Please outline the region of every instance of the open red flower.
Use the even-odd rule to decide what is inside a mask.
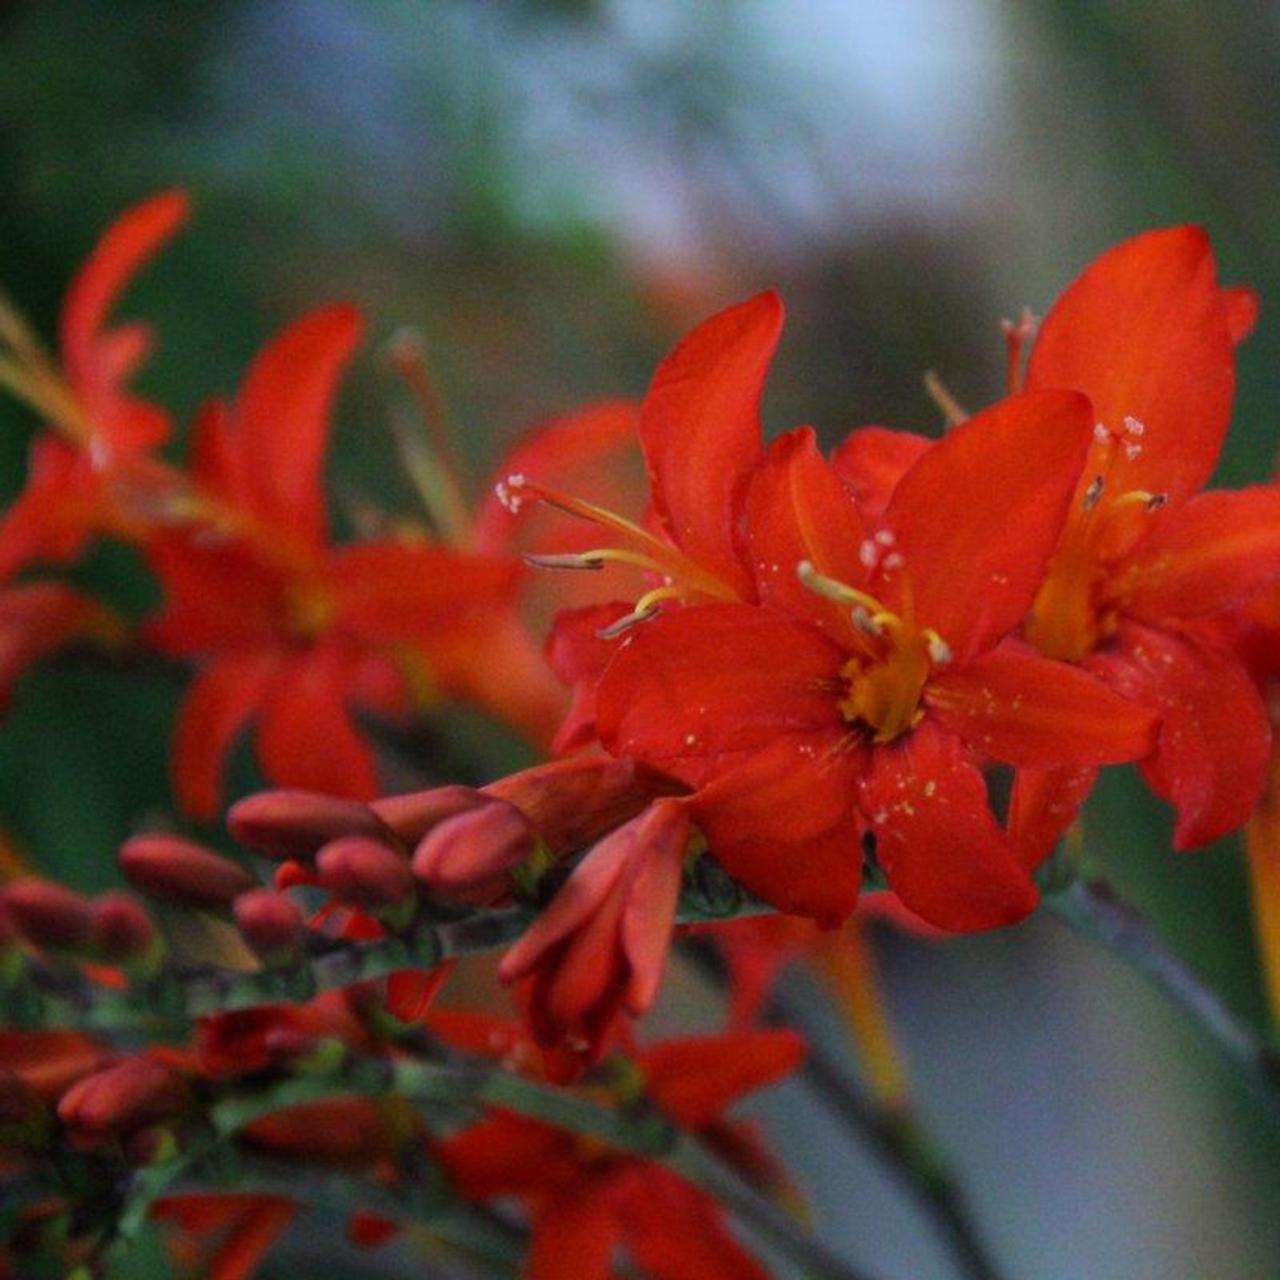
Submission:
[[[1047,656],[1082,663],[1116,690],[1159,711],[1163,722],[1154,752],[1140,766],[1150,786],[1176,807],[1175,848],[1197,847],[1241,825],[1258,800],[1267,756],[1268,727],[1261,701],[1242,666],[1226,648],[1205,637],[1197,622],[1244,600],[1280,575],[1280,489],[1262,485],[1236,492],[1198,492],[1214,468],[1229,421],[1234,389],[1234,345],[1252,326],[1257,302],[1248,290],[1219,288],[1209,239],[1198,227],[1177,227],[1136,236],[1100,257],[1065,292],[1047,316],[1029,359],[1027,386],[1072,388],[1089,395],[1098,426],[1065,529],[1026,626],[1027,639]],[[1090,772],[1021,774],[1014,793],[1013,821],[1029,841],[1047,849],[1073,816],[1091,781]]]
[[[149,540],[147,556],[167,591],[166,607],[147,629],[150,640],[167,653],[200,661],[202,668],[182,705],[174,753],[174,783],[184,808],[211,817],[218,805],[222,761],[236,734],[256,716],[258,757],[272,782],[367,800],[378,791],[373,753],[351,719],[352,706],[401,708],[415,675],[428,673],[433,645],[448,644],[511,597],[518,569],[511,559],[463,553],[424,541],[377,540],[336,548],[328,542],[322,471],[336,384],[359,339],[361,324],[355,309],[342,305],[316,310],[290,325],[256,359],[234,406],[209,405],[196,425],[190,526]]]
[[[655,1162],[611,1150],[542,1123],[500,1110],[441,1144],[437,1153],[459,1190],[475,1200],[517,1197],[532,1218],[533,1234],[526,1274],[532,1280],[608,1280],[620,1249],[649,1280],[684,1280],[692,1274],[712,1280],[763,1280],[767,1273],[731,1236],[719,1206],[710,1197]],[[803,1057],[802,1041],[787,1031],[750,1031],[662,1042],[635,1052],[634,1059],[646,1096],[676,1122],[728,1154],[735,1125],[722,1114],[738,1098],[788,1075]],[[487,1050],[519,1061],[519,1035],[497,1026],[486,1032]],[[468,1043],[477,1040],[474,1017],[461,1027]],[[450,1040],[450,1025],[444,1018],[433,1028]],[[761,1169],[754,1157],[748,1175]],[[749,1137],[742,1149],[756,1150]]]
[[[41,417],[47,429],[34,441],[28,486],[0,520],[0,580],[37,560],[73,560],[92,534],[133,529],[151,493],[169,470],[147,454],[169,436],[169,418],[161,408],[132,394],[126,385],[147,355],[152,341],[146,326],[136,323],[110,328],[108,322],[114,305],[140,268],[175,234],[187,216],[188,198],[178,190],[154,196],[128,210],[108,228],[68,290],[60,318],[60,369],[13,311],[0,303],[4,340],[8,347],[5,383]]]
[[[718,859],[749,888],[781,909],[837,924],[855,905],[862,861],[861,836],[869,832],[890,885],[912,911],[941,928],[958,931],[993,927],[1025,916],[1037,901],[1025,859],[991,814],[979,763],[989,759],[1022,766],[1087,765],[1138,758],[1150,749],[1154,718],[1077,669],[1047,660],[1005,637],[1021,623],[1056,541],[1092,433],[1087,401],[1070,393],[1042,392],[1010,398],[958,428],[921,456],[898,484],[880,522],[867,523],[806,428],[779,438],[755,470],[745,504],[745,554],[762,606],[709,604],[668,613],[630,635],[609,662],[596,688],[598,735],[611,752],[644,760],[697,788],[687,804]]]

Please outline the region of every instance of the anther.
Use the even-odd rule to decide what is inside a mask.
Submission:
[[[1093,510],[1097,505],[1103,493],[1105,486],[1105,481],[1103,475],[1096,475],[1090,483],[1084,494],[1083,505],[1085,511]]]
[[[1169,500],[1169,494],[1163,492],[1150,495],[1147,499],[1146,504],[1146,509],[1150,512],[1155,512],[1166,506]]]
[[[951,662],[954,656],[950,647],[941,636],[934,629],[927,629],[924,633],[926,641],[927,651],[931,661],[936,665],[944,665]]]
[[[595,635],[601,640],[611,640],[623,634],[634,626],[651,620],[656,617],[659,611],[655,606],[644,610],[638,609],[617,619],[612,623],[598,630]]]
[[[567,553],[563,554],[530,554],[522,556],[525,563],[536,568],[582,570],[602,570],[605,565],[604,559],[586,554]]]

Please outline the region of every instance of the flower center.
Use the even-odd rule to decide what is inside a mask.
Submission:
[[[1118,433],[1098,423],[1086,473],[1093,476],[1067,522],[1065,533],[1035,600],[1025,630],[1027,640],[1046,656],[1073,661],[1083,658],[1114,631],[1117,622],[1119,579],[1113,568],[1131,550],[1146,531],[1148,516],[1165,504],[1166,496],[1136,489],[1112,495],[1107,490],[1117,458],[1133,459],[1141,452],[1142,423],[1128,416]]]
[[[844,686],[838,705],[845,722],[867,729],[875,742],[883,744],[894,741],[920,721],[922,693],[934,668],[950,661],[952,651],[935,629],[917,627],[912,619],[894,614],[872,595],[817,572],[809,561],[801,561],[796,571],[805,588],[848,607],[859,647],[840,670]]]

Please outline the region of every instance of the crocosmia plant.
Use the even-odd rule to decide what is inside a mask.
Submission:
[[[1099,254],[1043,313],[1006,327],[1007,381],[970,413],[934,379],[942,420],[929,430],[776,423],[760,405],[784,330],[784,299],[768,290],[701,317],[658,363],[647,386],[620,376],[608,396],[533,423],[478,472],[441,407],[428,341],[346,301],[321,298],[261,344],[233,385],[190,387],[190,422],[144,389],[145,364],[166,355],[129,293],[158,254],[178,255],[200,199],[169,190],[120,213],[66,288],[56,340],[0,302],[0,382],[32,421],[25,483],[0,518],[0,690],[7,713],[78,663],[157,670],[174,688],[168,805],[134,814],[92,893],[5,845],[0,873],[0,1276],[292,1276],[298,1242],[327,1230],[357,1274],[490,1275],[546,1280],[908,1280],[913,1263],[867,1263],[833,1236],[812,1192],[823,1173],[777,1135],[797,1090],[809,1088],[885,1169],[957,1276],[983,1280],[1020,1275],[986,1231],[993,1214],[917,1109],[878,967],[884,944],[938,952],[1049,914],[1151,980],[1248,1086],[1259,1126],[1280,1119],[1280,1057],[1267,1029],[1239,1015],[1091,860],[1088,799],[1107,774],[1133,770],[1168,811],[1170,859],[1226,859],[1220,837],[1245,834],[1261,979],[1280,1017],[1280,765],[1271,740],[1280,700],[1280,487],[1211,485],[1233,412],[1236,350],[1259,318],[1255,293],[1220,281],[1209,236],[1194,225],[1147,230]],[[346,382],[379,366],[396,409],[398,476],[416,507],[356,497],[332,452]],[[151,587],[146,604],[112,599],[83,568],[103,552],[131,556]],[[506,768],[467,748],[477,719],[524,754]]]

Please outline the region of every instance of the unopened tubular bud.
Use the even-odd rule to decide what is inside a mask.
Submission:
[[[297,789],[277,789],[250,796],[233,805],[227,816],[228,828],[238,841],[262,856],[281,861],[292,859],[308,861],[325,845],[343,836],[360,835],[376,838],[388,836],[388,829],[370,807],[358,802]]]
[[[483,791],[461,785],[449,785],[421,791],[383,798],[372,802],[370,808],[409,847],[416,845],[427,833],[442,822],[464,812],[484,805],[488,800]]]
[[[434,827],[418,844],[413,856],[413,873],[422,884],[443,896],[469,900],[490,900],[509,892],[508,874],[534,852],[538,845],[538,835],[520,809],[504,800],[490,799],[483,806],[456,815]]]
[[[186,1090],[181,1080],[170,1070],[144,1057],[131,1057],[115,1065],[87,1076],[68,1089],[58,1104],[58,1116],[74,1137],[85,1143],[94,1144],[124,1137],[140,1128],[157,1123],[180,1110],[186,1099]]]
[[[669,782],[661,783],[647,767],[601,755],[575,757],[523,770],[483,787],[484,794],[509,802],[521,811],[550,848],[559,855],[583,848],[640,813],[654,795],[671,789]]]
[[[413,878],[407,859],[383,842],[361,836],[347,836],[326,845],[316,856],[316,865],[321,885],[335,896],[361,907],[376,910],[400,904],[413,893]]]
[[[205,908],[226,907],[240,894],[255,886],[253,877],[237,864],[191,841],[173,835],[142,835],[128,840],[119,851],[119,862],[126,876],[135,886],[148,895],[188,907]]]
[[[268,888],[258,888],[250,890],[236,898],[233,907],[234,918],[243,937],[255,951],[264,956],[274,956],[294,950],[303,936],[305,925],[302,913],[296,904],[283,893]]]
[[[4,912],[14,929],[28,942],[37,947],[53,949],[77,949],[88,944],[92,931],[92,915],[89,900],[60,884],[33,877],[16,880],[7,886],[0,897]]]
[[[143,955],[151,945],[155,937],[155,929],[142,906],[129,895],[118,892],[108,892],[95,899],[91,904],[93,949],[102,959],[113,962],[129,961]]]

